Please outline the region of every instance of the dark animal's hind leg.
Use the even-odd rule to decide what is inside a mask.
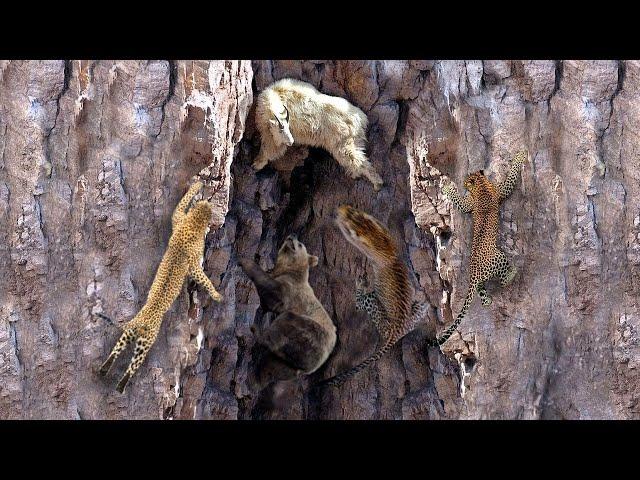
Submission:
[[[293,379],[299,376],[301,371],[291,366],[263,347],[262,356],[258,359],[249,376],[248,381],[253,391],[262,390],[272,383],[278,381],[284,381]]]
[[[291,366],[304,372],[308,372],[317,368],[320,361],[325,352],[325,346],[328,340],[328,333],[316,323],[308,317],[288,312],[282,312],[263,333],[261,340],[272,352]]]
[[[241,259],[239,263],[245,273],[252,281],[256,287],[263,310],[270,311],[279,312],[282,307],[281,296],[282,298],[281,286],[278,282],[274,280],[253,261]]]

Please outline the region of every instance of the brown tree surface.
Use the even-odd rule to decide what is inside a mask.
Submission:
[[[640,61],[325,61],[0,61],[0,418],[395,419],[486,418],[640,418],[640,313],[638,309],[640,250],[640,175],[638,137],[640,129]],[[239,257],[255,258],[264,268],[272,268],[280,242],[293,232],[321,262],[310,274],[310,284],[338,327],[338,344],[325,366],[306,379],[279,383],[255,396],[247,382],[256,354],[251,326],[261,321],[256,290],[238,266]],[[370,120],[368,154],[386,185],[377,195],[365,179],[351,180],[324,150],[293,146],[283,158],[256,174],[250,166],[261,145],[253,121],[252,99],[271,82],[287,76],[310,82],[324,93],[342,96],[363,110]],[[127,362],[125,354],[105,379],[96,374],[120,332],[91,313],[103,312],[121,323],[131,318],[143,303],[169,237],[172,210],[196,175],[207,182],[204,194],[216,207],[203,267],[225,300],[215,304],[190,281],[165,317],[158,340],[123,396],[114,387]],[[348,202],[384,221],[400,244],[419,299],[431,305],[424,325],[404,339],[374,367],[355,376],[339,388],[310,392],[309,386],[359,362],[376,348],[376,330],[354,304],[355,280],[372,266],[343,239],[332,220],[336,206]],[[489,283],[493,304],[485,308],[476,299],[458,332],[441,350],[425,347],[424,341],[452,321],[466,294],[472,218],[452,209],[439,190],[449,177],[460,186],[465,174],[482,168],[493,179],[502,179],[511,156],[524,147],[530,152],[514,194],[502,205],[499,243],[520,272],[505,290]]]

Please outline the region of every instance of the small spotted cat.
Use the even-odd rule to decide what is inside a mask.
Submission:
[[[202,182],[197,182],[191,186],[174,211],[172,218],[173,231],[167,248],[154,279],[145,304],[135,317],[124,325],[123,333],[100,370],[101,375],[106,375],[116,359],[129,343],[135,342],[135,350],[129,366],[117,386],[118,392],[123,393],[127,382],[140,367],[157,337],[163,317],[181,291],[185,277],[189,276],[208,291],[214,300],[220,302],[222,298],[204,272],[201,265],[206,233],[211,219],[212,207],[208,201],[198,201],[187,213],[186,210],[192,199],[202,187]],[[97,315],[113,323],[106,315]]]
[[[469,191],[469,195],[461,198],[454,183],[451,183],[443,188],[443,192],[451,201],[454,206],[464,213],[472,213],[473,219],[473,232],[471,254],[469,269],[469,289],[462,307],[453,324],[446,329],[440,337],[429,342],[429,346],[438,346],[443,344],[455,331],[468,311],[476,290],[484,306],[490,305],[492,300],[486,291],[485,282],[497,276],[503,288],[513,280],[517,272],[516,267],[510,265],[504,253],[497,246],[499,208],[501,203],[510,196],[516,184],[521,168],[529,153],[525,150],[520,152],[512,159],[509,171],[505,179],[500,183],[496,185],[489,181],[482,170],[471,174],[464,180],[464,187]]]
[[[366,368],[377,361],[397,343],[401,338],[414,329],[418,319],[423,317],[427,305],[412,301],[414,293],[408,274],[407,267],[400,257],[397,247],[389,231],[375,218],[348,205],[343,205],[338,208],[336,222],[346,239],[365,255],[372,262],[374,269],[374,289],[370,293],[364,290],[362,279],[358,280],[356,291],[356,309],[365,310],[382,338],[383,344],[375,353],[358,365],[338,375],[318,383],[316,386],[339,386],[350,377]]]

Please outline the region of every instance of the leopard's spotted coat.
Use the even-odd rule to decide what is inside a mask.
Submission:
[[[469,289],[462,308],[453,324],[445,330],[441,336],[428,343],[432,346],[442,345],[455,331],[468,311],[475,292],[479,295],[483,305],[487,306],[491,304],[491,299],[486,291],[485,282],[492,278],[498,278],[503,287],[509,284],[517,273],[516,267],[510,265],[504,253],[497,246],[499,208],[502,201],[509,197],[515,187],[521,168],[527,157],[527,150],[519,152],[512,160],[509,171],[506,178],[500,183],[495,185],[480,171],[471,174],[464,180],[464,186],[470,193],[464,197],[460,196],[455,185],[451,183],[443,188],[443,192],[451,201],[454,206],[464,213],[471,213],[473,217],[473,232],[471,254],[469,269]]]
[[[135,342],[135,350],[129,366],[117,386],[117,390],[122,393],[128,381],[139,368],[146,357],[158,334],[163,316],[180,293],[185,277],[189,276],[208,291],[214,300],[221,301],[222,297],[216,290],[204,272],[201,265],[206,234],[212,214],[212,205],[206,201],[199,201],[186,212],[188,206],[192,199],[202,187],[202,183],[198,182],[192,185],[176,207],[172,217],[172,232],[167,249],[158,268],[145,304],[135,317],[123,326],[123,333],[100,370],[100,375],[106,375],[116,359],[129,343]],[[103,318],[110,320],[105,315],[97,314]]]

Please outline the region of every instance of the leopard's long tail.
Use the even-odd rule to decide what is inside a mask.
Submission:
[[[95,313],[96,316],[104,320],[113,325],[118,327],[118,324],[115,322],[109,317],[108,316],[101,313]]]
[[[356,366],[342,373],[318,383],[313,387],[318,388],[326,386],[341,386],[348,378],[365,369],[376,362],[392,348],[398,340],[397,335],[390,335],[389,338],[381,348],[368,358]]]
[[[467,313],[469,309],[474,296],[476,290],[475,285],[470,285],[469,290],[466,297],[461,310],[457,316],[455,321],[447,328],[441,336],[427,342],[427,346],[439,346],[446,342],[457,328]]]

